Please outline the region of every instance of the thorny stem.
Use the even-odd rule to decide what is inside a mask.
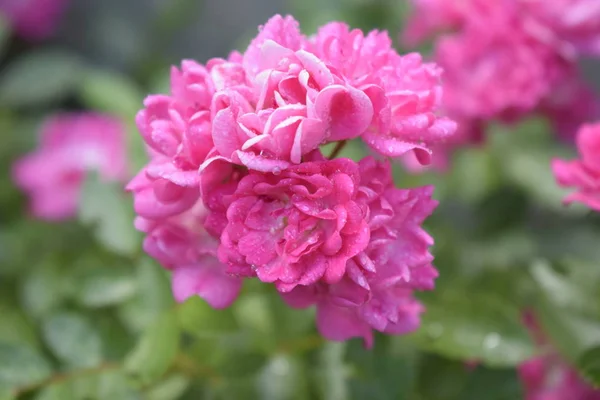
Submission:
[[[57,373],[44,380],[28,385],[23,386],[14,390],[13,395],[16,397],[35,391],[48,386],[65,382],[85,376],[98,374],[120,368],[122,364],[116,363],[104,363],[95,367],[87,368],[65,373]]]
[[[347,142],[347,140],[338,141],[335,147],[329,157],[329,160],[331,160],[335,158],[341,151],[345,146]]]

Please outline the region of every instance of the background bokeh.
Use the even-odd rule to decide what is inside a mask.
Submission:
[[[520,319],[524,309],[535,309],[560,353],[593,380],[599,380],[600,310],[600,217],[581,206],[563,207],[561,200],[567,192],[556,185],[548,164],[553,157],[574,157],[575,150],[555,141],[549,123],[535,119],[514,127],[493,127],[487,147],[463,150],[456,155],[451,173],[441,175],[431,172],[413,176],[394,166],[399,187],[434,183],[441,205],[426,225],[436,240],[434,251],[440,276],[436,290],[421,297],[428,308],[420,331],[404,337],[377,336],[373,350],[366,350],[359,339],[343,343],[325,342],[314,328],[314,310],[290,310],[271,289],[249,282],[239,300],[229,309],[216,312],[197,297],[179,305],[172,300],[168,273],[141,251],[141,235],[133,229],[131,200],[120,187],[91,179],[87,182],[78,219],[56,225],[35,220],[28,214],[26,197],[9,180],[13,160],[34,148],[41,120],[56,111],[91,109],[116,115],[128,124],[132,162],[138,167],[146,161],[132,120],[146,94],[168,91],[169,67],[188,57],[203,62],[212,57],[225,57],[232,49],[244,49],[259,26],[275,13],[293,13],[307,34],[326,21],[337,19],[363,29],[388,29],[394,39],[402,26],[405,2],[396,0],[73,0],[52,39],[33,44],[6,33],[3,37],[0,86],[0,399],[71,400],[279,399],[470,400],[511,400],[523,398],[515,366],[543,350],[537,349]],[[598,64],[584,62],[587,77],[600,89]],[[367,151],[356,144],[344,149],[346,157],[361,158]]]

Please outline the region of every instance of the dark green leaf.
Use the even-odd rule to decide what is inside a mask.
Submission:
[[[20,344],[36,348],[39,347],[39,342],[34,325],[26,316],[26,315],[15,307],[11,307],[8,305],[0,305],[0,314],[2,317],[2,323],[0,323],[0,342],[12,344]]]
[[[357,340],[350,342],[347,360],[353,373],[350,383],[350,391],[352,399],[360,400],[366,398],[374,400],[405,400],[412,399],[416,382],[416,376],[415,367],[417,359],[417,354],[413,346],[404,337],[386,337],[377,335],[373,349],[365,349],[363,343]]]
[[[166,311],[155,320],[144,332],[136,346],[128,356],[125,361],[125,367],[128,372],[146,383],[152,382],[163,375],[168,369],[172,363],[176,355],[179,348],[180,334],[176,316],[173,311]]]
[[[65,312],[53,315],[43,322],[43,332],[44,338],[49,347],[59,359],[68,365],[74,367],[90,367],[98,365],[102,359],[102,343],[99,335],[87,318],[75,313]]]
[[[489,369],[482,367],[477,367],[474,371],[469,374],[465,388],[457,400],[479,400],[483,399],[490,400],[508,400],[523,399],[522,386],[521,382],[515,369]]]
[[[600,388],[600,346],[589,349],[578,359],[577,365],[579,370],[586,379],[595,387]]]
[[[82,68],[79,60],[73,55],[65,51],[54,49],[42,49],[21,56],[10,63],[0,76],[0,104],[7,106],[28,106],[59,101],[69,94],[79,80]]]

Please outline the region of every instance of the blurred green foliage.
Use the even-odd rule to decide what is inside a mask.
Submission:
[[[418,176],[406,174],[398,164],[394,166],[398,186],[436,185],[436,196],[442,203],[426,226],[437,241],[434,250],[440,275],[436,290],[420,296],[427,307],[421,330],[404,337],[377,336],[374,349],[366,350],[358,339],[343,343],[327,342],[316,333],[313,310],[293,310],[285,306],[269,286],[248,282],[238,301],[229,310],[215,311],[197,297],[177,305],[171,297],[168,273],[141,251],[141,235],[133,229],[132,201],[121,189],[90,176],[85,184],[78,221],[51,225],[28,217],[24,198],[6,178],[0,185],[0,399],[71,400],[181,399],[352,400],[511,400],[521,398],[521,388],[514,367],[538,352],[521,321],[522,310],[533,309],[540,317],[541,324],[563,355],[593,383],[600,384],[600,258],[600,219],[579,207],[562,207],[564,192],[555,185],[549,167],[549,159],[572,151],[556,142],[544,121],[530,121],[518,127],[494,127],[487,148],[466,149],[455,155],[454,168],[447,176],[429,172]],[[130,154],[136,168],[145,163],[145,153],[132,121],[145,93],[165,87],[167,64],[144,66],[134,76],[97,68],[65,50],[44,46],[11,53],[0,73],[0,165],[6,177],[15,158],[34,147],[40,118],[60,107],[87,108],[114,114],[126,120],[130,133]],[[401,25],[402,2],[351,0],[341,3],[330,0],[299,0],[294,3],[296,13],[308,31],[329,20],[338,18],[360,28],[387,28],[394,34]],[[189,2],[179,1],[157,24],[157,32],[165,35],[178,27],[188,11]],[[367,153],[359,143],[351,142],[341,155],[358,159]],[[8,44],[6,26],[0,23],[0,43]],[[465,361],[479,361],[477,368],[466,367]]]

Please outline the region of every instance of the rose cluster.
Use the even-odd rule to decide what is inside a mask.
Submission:
[[[479,142],[482,138],[482,131],[489,122],[513,123],[533,115],[542,115],[550,119],[561,137],[568,140],[572,139],[579,125],[600,116],[600,101],[584,82],[577,65],[582,56],[600,56],[600,3],[596,0],[413,0],[414,12],[402,37],[407,44],[415,45],[442,31],[448,32],[437,38],[434,47],[434,59],[444,70],[444,108],[451,117],[460,122],[460,130],[453,140],[445,145],[447,150],[462,145]],[[445,167],[445,159],[437,160],[438,166]],[[437,152],[442,158],[445,152]]]
[[[382,158],[412,154],[423,164],[430,162],[433,148],[451,139],[457,124],[438,113],[441,100],[440,67],[422,62],[418,54],[398,55],[385,32],[373,31],[366,35],[338,22],[325,25],[312,37],[305,37],[292,17],[275,16],[266,23],[243,54],[235,52],[226,59],[211,59],[204,65],[188,59],[171,72],[171,94],[148,96],[136,120],[152,159],[127,186],[133,194],[137,228],[145,233],[144,250],[173,272],[173,294],[179,301],[196,294],[218,309],[232,304],[245,277],[272,284],[289,304],[297,308],[316,304],[319,330],[333,341],[362,336],[369,345],[372,341],[372,330],[398,334],[416,329],[423,308],[413,296],[413,291],[432,289],[436,275],[429,249],[434,240],[421,228],[424,220],[436,207],[431,188],[395,189],[389,162],[368,157],[358,162],[322,152],[321,145],[336,142],[339,149],[348,140],[359,138]]]

